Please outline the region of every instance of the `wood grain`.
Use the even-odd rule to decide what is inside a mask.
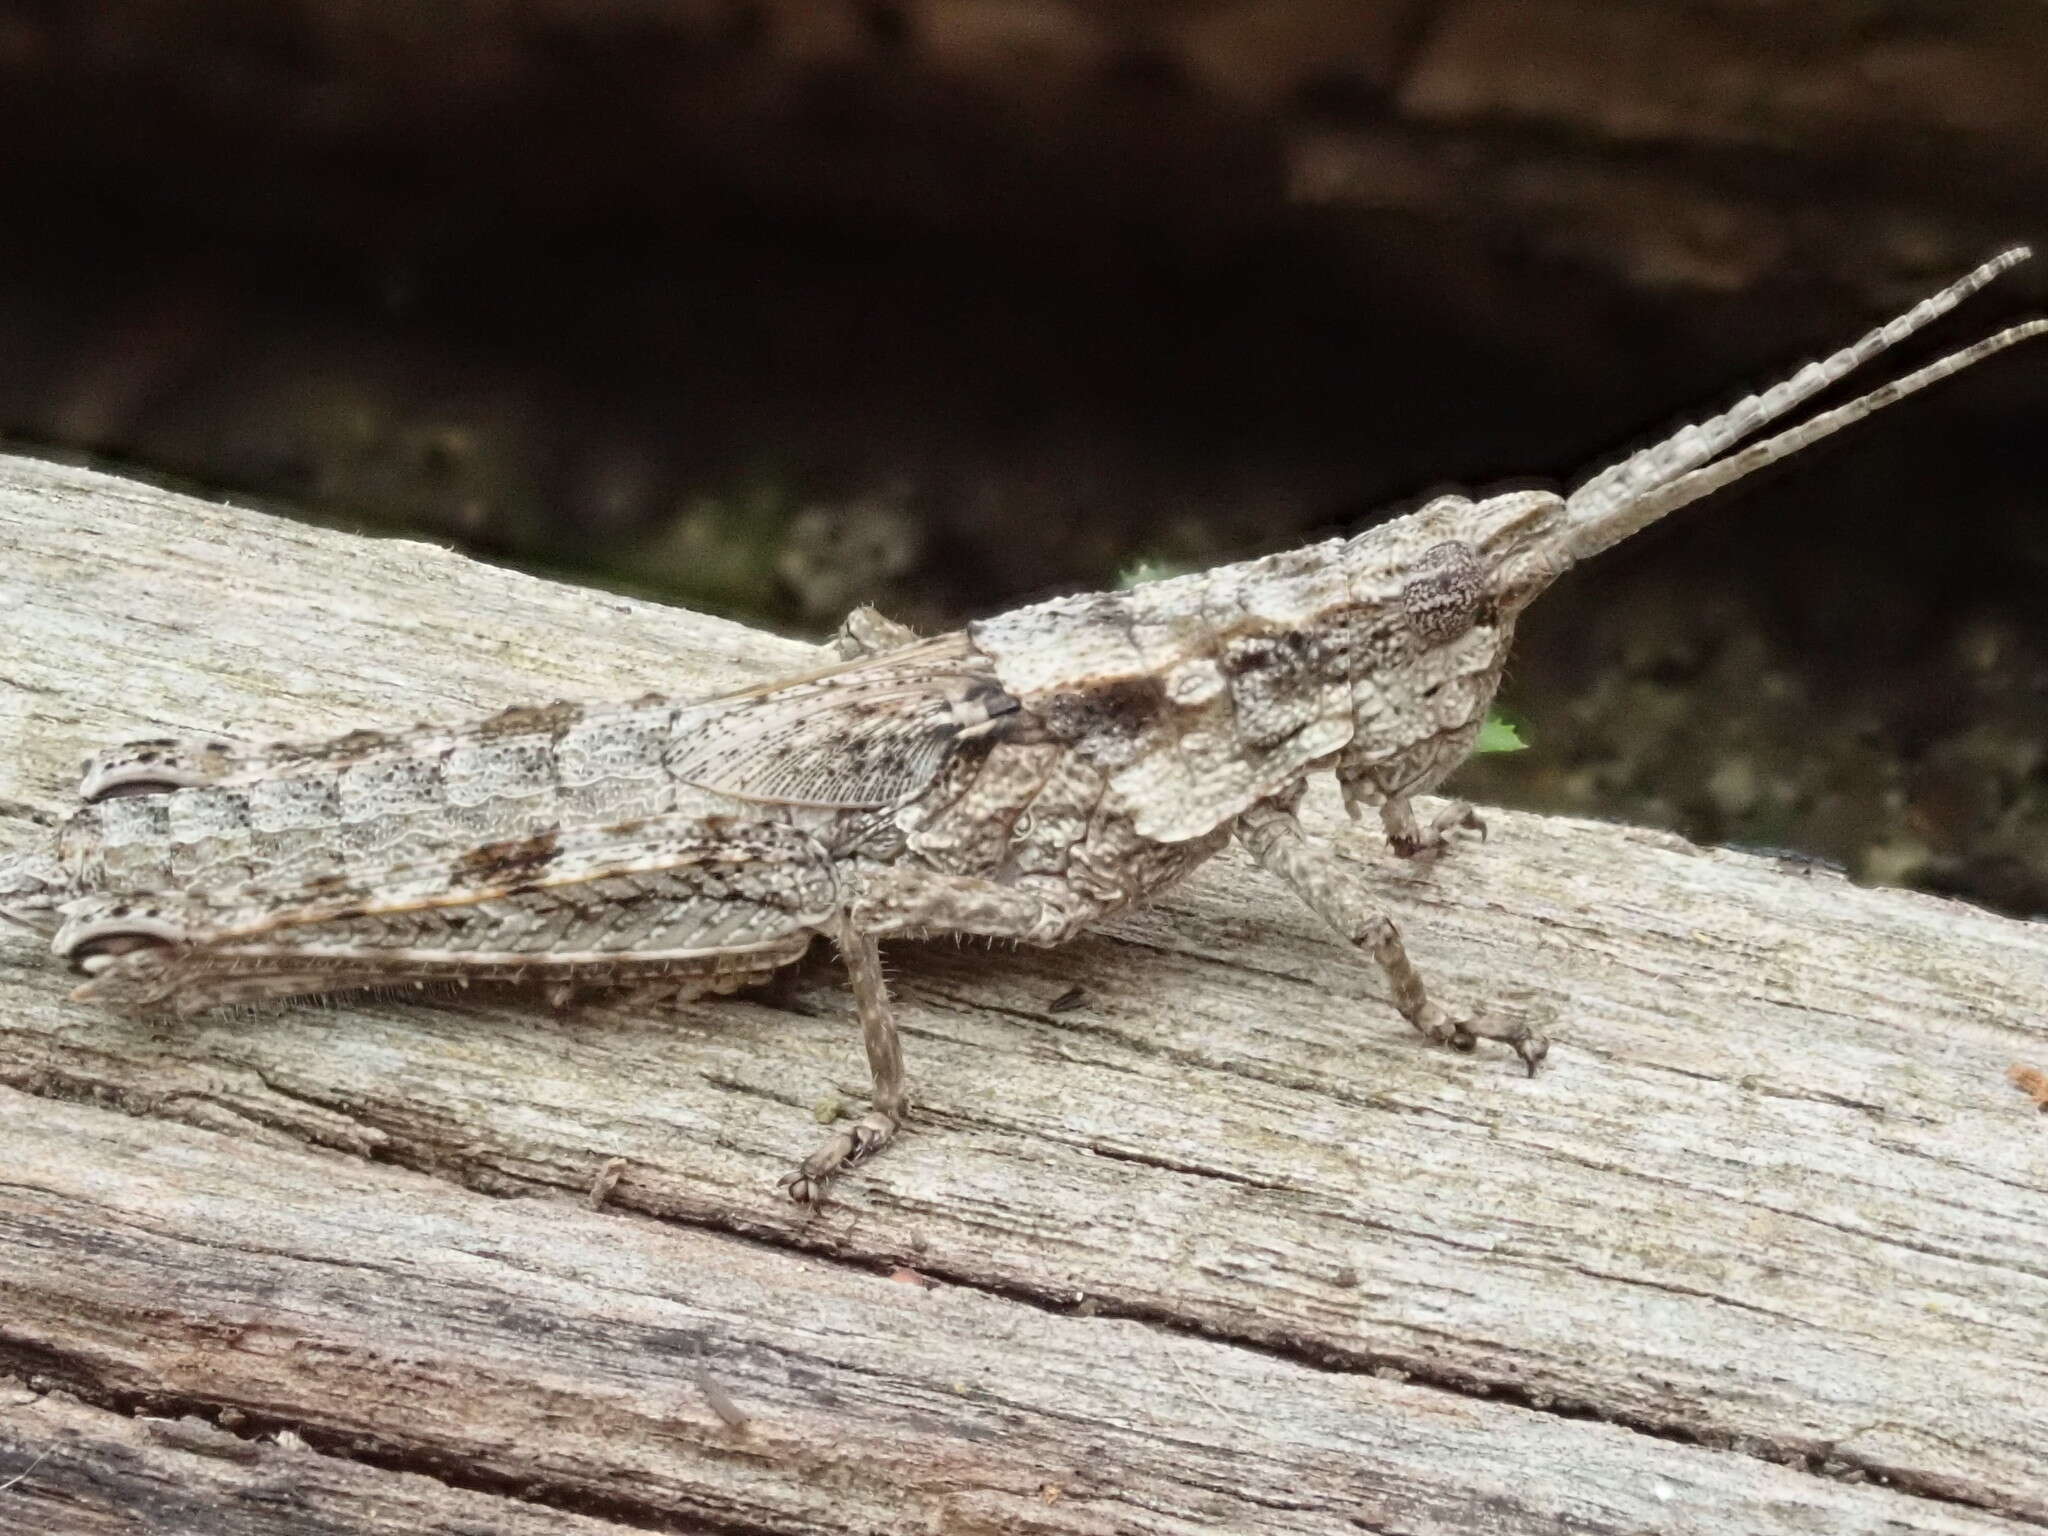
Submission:
[[[1621,827],[1494,813],[1494,837],[1427,874],[1396,867],[1316,795],[1312,814],[1374,877],[1442,996],[1546,1013],[1558,1043],[1543,1074],[1427,1050],[1394,1017],[1377,979],[1241,858],[1223,858],[1170,900],[1061,951],[892,950],[919,1113],[914,1131],[809,1216],[781,1200],[774,1182],[817,1136],[813,1103],[865,1086],[850,1004],[826,966],[807,973],[806,1015],[735,1000],[642,1017],[598,1006],[559,1017],[521,999],[388,1001],[160,1026],[68,1005],[68,982],[28,936],[0,936],[0,1360],[26,1386],[0,1398],[0,1482],[50,1450],[0,1501],[36,1531],[111,1531],[120,1499],[186,1498],[147,1530],[1316,1531],[2012,1531],[2047,1524],[2048,1123],[2005,1074],[2048,1061],[2048,927]],[[498,571],[425,546],[326,533],[71,468],[0,460],[0,847],[28,847],[61,812],[86,749],[167,728],[301,736],[546,700],[717,685],[802,663],[809,649],[707,618]],[[170,1443],[130,1414],[221,1422],[247,1463]],[[303,1523],[251,1501],[255,1484],[303,1492]],[[582,1197],[608,1158],[625,1165],[602,1212]],[[727,1424],[698,1373],[747,1417]]]

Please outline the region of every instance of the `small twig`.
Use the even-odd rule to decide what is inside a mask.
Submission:
[[[8,1491],[28,1476],[52,1454],[54,1447],[47,1448],[19,1472],[0,1485],[0,1494]]]
[[[1177,1349],[1168,1349],[1165,1353],[1189,1389],[1227,1423],[1241,1431],[1248,1431],[1248,1426],[1238,1417],[1222,1407],[1198,1382],[1182,1361]]]
[[[730,1428],[737,1432],[744,1432],[751,1418],[700,1364],[689,1367],[697,1385],[715,1414]]]

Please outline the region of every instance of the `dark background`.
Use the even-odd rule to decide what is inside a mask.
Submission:
[[[0,0],[0,429],[23,451],[66,454],[344,525],[442,537],[494,558],[816,633],[860,600],[930,628],[1063,588],[1109,585],[1141,559],[1178,569],[1355,528],[1435,487],[1567,479],[1849,337],[2008,242],[2048,239],[2048,9],[2031,0],[1712,0],[1593,4],[1583,0],[817,0]],[[1502,700],[1534,747],[1474,763],[1459,786],[1478,797],[1666,823],[1701,838],[1808,849],[1870,878],[1963,893],[2023,913],[2048,909],[2048,345],[2001,359],[1578,571],[1532,611]],[[2026,268],[1881,371],[1894,372],[2042,305],[2048,273]]]

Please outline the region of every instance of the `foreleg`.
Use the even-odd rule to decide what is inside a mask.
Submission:
[[[1238,837],[1261,865],[1286,882],[1305,903],[1356,947],[1372,955],[1391,985],[1395,1007],[1427,1040],[1469,1052],[1481,1038],[1509,1044],[1532,1074],[1547,1051],[1547,1041],[1527,1025],[1454,1018],[1428,996],[1423,981],[1405,950],[1396,926],[1373,902],[1363,881],[1324,848],[1310,839],[1293,813],[1266,806],[1245,813],[1237,822]]]
[[[1362,765],[1338,765],[1337,776],[1347,810],[1353,820],[1361,820],[1368,809],[1377,807],[1390,849],[1400,858],[1433,860],[1450,849],[1459,834],[1476,832],[1483,841],[1487,826],[1469,802],[1453,801],[1438,812],[1425,829],[1417,820],[1411,796],[1435,788],[1468,757],[1481,727],[1476,719],[1468,728],[1436,735],[1386,760]]]
[[[1426,829],[1419,824],[1409,797],[1405,794],[1392,797],[1380,806],[1380,816],[1391,851],[1405,859],[1433,859],[1447,850],[1458,833],[1476,833],[1483,842],[1486,835],[1486,823],[1470,803],[1453,801],[1439,811]]]

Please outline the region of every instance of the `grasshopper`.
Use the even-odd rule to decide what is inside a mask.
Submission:
[[[1432,858],[1485,825],[1463,802],[1422,821],[1413,807],[1473,750],[1523,609],[1570,566],[1682,507],[2013,344],[2048,332],[2048,319],[2022,323],[1746,447],[1737,446],[2025,259],[2014,248],[1823,361],[1594,475],[1573,491],[1443,496],[1364,533],[1122,592],[1059,597],[925,639],[862,609],[843,628],[834,665],[716,697],[516,707],[467,727],[359,732],[317,744],[248,746],[224,738],[133,741],[87,759],[77,809],[46,852],[0,862],[0,912],[40,931],[82,981],[72,996],[138,1012],[175,1013],[360,989],[494,981],[536,984],[557,1006],[590,989],[629,989],[637,999],[727,992],[763,981],[825,934],[844,956],[873,1078],[871,1107],[799,1165],[783,1185],[800,1202],[896,1136],[911,1103],[877,940],[948,932],[1053,945],[1178,881],[1234,839],[1385,973],[1395,1009],[1428,1040],[1463,1051],[1494,1040],[1535,1071],[1547,1041],[1526,1022],[1454,1015],[1432,998],[1368,885],[1302,828],[1295,811],[1310,775],[1333,773],[1353,818],[1376,811],[1395,855]]]

